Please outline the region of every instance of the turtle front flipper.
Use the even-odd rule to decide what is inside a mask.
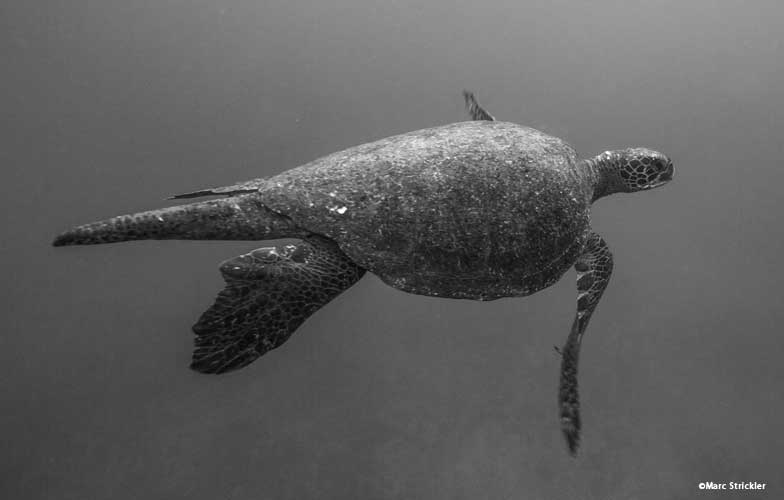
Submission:
[[[196,337],[191,368],[202,373],[221,373],[244,367],[266,352],[280,346],[312,314],[359,280],[366,271],[350,260],[333,241],[313,235],[294,245],[262,248],[223,262],[219,268],[227,285],[219,294],[213,306],[204,312],[193,328]]]
[[[575,456],[579,443],[581,423],[580,417],[577,373],[581,341],[591,316],[609,281],[613,266],[613,258],[608,246],[598,234],[591,232],[583,252],[576,262],[575,267],[578,274],[577,285],[578,289],[577,312],[571,331],[564,346],[560,351],[562,358],[559,391],[559,404],[562,430],[571,454]]]
[[[475,97],[473,92],[467,90],[463,90],[463,95],[465,100],[465,104],[472,120],[479,121],[495,121],[495,118],[491,115],[480,105]]]

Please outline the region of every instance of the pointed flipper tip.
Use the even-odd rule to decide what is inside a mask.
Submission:
[[[473,92],[466,89],[462,91],[464,98],[466,108],[473,121],[495,121],[495,118],[484,109],[478,102]]]
[[[260,353],[254,349],[245,349],[239,352],[233,353],[228,353],[224,351],[217,351],[205,349],[201,349],[197,347],[194,351],[190,365],[190,369],[203,374],[223,374],[238,370],[248,365],[260,357]]]
[[[564,419],[562,422],[562,431],[566,441],[569,453],[572,457],[576,457],[580,441],[580,433],[579,424],[577,425],[569,419]]]
[[[55,247],[67,246],[77,244],[75,235],[71,232],[66,232],[60,234],[56,236],[52,242],[52,246]]]

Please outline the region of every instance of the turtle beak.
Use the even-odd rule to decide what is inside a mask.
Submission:
[[[674,172],[673,166],[671,162],[668,162],[665,168],[659,175],[657,179],[651,184],[644,188],[645,190],[657,188],[667,183],[672,180]]]
[[[662,183],[664,183],[672,180],[674,172],[674,168],[672,162],[668,162],[668,163],[664,172],[660,175],[660,179]]]

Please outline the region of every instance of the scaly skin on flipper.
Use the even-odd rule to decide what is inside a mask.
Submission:
[[[191,368],[203,373],[222,373],[246,366],[263,354],[281,345],[311,315],[361,278],[366,271],[357,266],[341,252],[335,243],[314,234],[293,246],[261,248],[224,262],[219,268],[227,284],[219,294],[214,305],[204,312],[193,328],[196,338]]]
[[[54,246],[100,244],[136,240],[159,239],[207,240],[255,240],[297,237],[307,233],[298,228],[286,217],[269,210],[254,193],[225,199],[212,200],[121,216],[76,227],[59,235],[53,242]]]
[[[575,268],[578,274],[577,284],[578,290],[577,313],[570,333],[564,346],[560,351],[562,355],[561,374],[559,389],[559,401],[562,431],[566,439],[571,454],[575,455],[579,442],[581,423],[579,409],[579,399],[577,374],[581,341],[591,316],[609,281],[613,266],[613,258],[608,246],[598,234],[590,232],[584,251],[575,264]]]
[[[484,109],[480,105],[472,92],[465,90],[464,89],[463,94],[466,106],[472,120],[494,121],[496,119]]]

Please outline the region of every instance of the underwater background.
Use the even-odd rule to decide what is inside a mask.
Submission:
[[[0,499],[546,499],[781,498],[784,333],[782,195],[784,172],[784,5],[774,1],[607,1],[581,2],[332,0],[198,1],[5,1],[0,8],[2,214],[0,376]],[[583,442],[576,460],[568,455],[559,426],[556,402],[559,359],[552,346],[564,343],[576,307],[575,272],[535,296],[484,303],[419,297],[392,289],[370,274],[307,321],[286,344],[240,371],[217,377],[189,371],[193,324],[222,286],[217,263],[268,243],[150,241],[87,247],[51,248],[53,236],[73,225],[164,206],[170,194],[271,175],[340,149],[390,135],[467,119],[460,91],[469,88],[495,118],[529,125],[570,141],[584,158],[615,147],[646,146],[669,154],[676,166],[674,182],[654,191],[603,198],[593,209],[594,226],[615,253],[615,273],[586,334],[581,359]],[[701,492],[697,485],[703,481],[768,483],[763,492]]]

